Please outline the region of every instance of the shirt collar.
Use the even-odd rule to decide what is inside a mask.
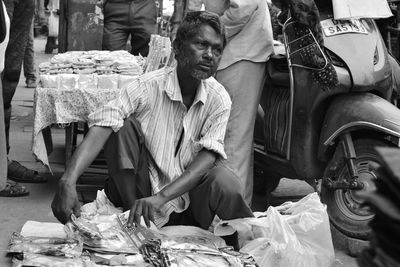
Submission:
[[[173,68],[169,73],[169,74],[167,78],[167,82],[165,88],[166,93],[171,100],[174,101],[178,101],[183,103],[183,100],[180,87],[179,84],[176,68]],[[198,102],[205,104],[208,94],[206,89],[207,85],[207,84],[206,80],[201,80],[201,81],[198,88],[197,89],[195,98],[192,105],[196,104]]]

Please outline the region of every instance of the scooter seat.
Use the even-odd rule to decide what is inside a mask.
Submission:
[[[287,60],[286,61],[286,56],[282,55],[273,55],[267,63],[267,77],[272,83],[272,84],[285,87],[290,87],[290,78]]]

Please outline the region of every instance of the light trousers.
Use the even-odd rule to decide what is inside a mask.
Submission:
[[[0,191],[4,189],[6,185],[7,177],[7,156],[6,141],[5,132],[4,113],[3,104],[2,89],[2,85],[0,82]]]
[[[253,137],[256,114],[264,82],[266,64],[242,60],[233,64],[226,68],[217,72],[216,79],[223,85],[230,95],[232,102],[232,106],[227,128],[225,139],[225,151],[227,155],[227,159],[223,163],[234,172],[241,180],[244,198],[249,205],[251,204],[253,189]]]

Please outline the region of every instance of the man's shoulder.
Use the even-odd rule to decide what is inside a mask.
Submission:
[[[231,99],[228,93],[223,85],[217,81],[214,77],[211,77],[203,81],[207,89],[210,99],[211,100],[220,102],[220,104],[226,106],[224,105],[230,106],[231,104]]]

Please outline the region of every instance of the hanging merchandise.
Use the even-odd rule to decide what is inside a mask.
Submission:
[[[59,16],[58,16],[56,11],[51,11],[49,15],[49,19],[48,21],[49,25],[48,30],[49,28],[48,36],[51,37],[58,37],[59,23]]]

